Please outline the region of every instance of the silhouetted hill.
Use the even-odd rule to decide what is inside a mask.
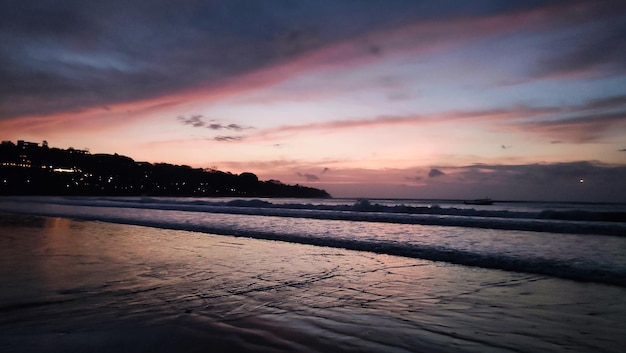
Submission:
[[[45,142],[41,145],[20,140],[17,144],[5,140],[0,146],[0,194],[9,195],[120,195],[183,196],[225,196],[329,198],[329,194],[323,190],[297,185],[288,185],[275,181],[259,181],[255,174],[248,172],[239,175],[225,172],[164,163],[135,162],[132,158],[115,154],[91,154],[86,150],[49,148]]]

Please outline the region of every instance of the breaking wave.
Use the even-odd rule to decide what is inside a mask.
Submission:
[[[626,287],[626,259],[618,250],[626,247],[626,225],[620,212],[597,212],[586,210],[555,211],[543,210],[537,212],[471,208],[383,205],[361,200],[349,204],[273,202],[255,199],[216,200],[149,198],[30,197],[26,198],[1,198],[0,211],[8,212],[89,220],[270,240],[371,252],[487,268],[546,275],[575,280],[599,282]],[[352,225],[358,225],[372,234],[379,229],[395,229],[403,225],[441,226],[443,236],[435,235],[432,242],[393,237],[390,230],[389,236],[365,237],[355,233]],[[510,231],[534,231],[536,235],[468,231],[449,227],[496,229]],[[295,228],[287,226],[292,218],[304,219]],[[448,241],[453,234],[460,234],[458,240]],[[333,223],[334,229],[326,221],[357,221]],[[428,233],[440,232],[433,227],[424,231]],[[365,222],[379,222],[370,227]],[[272,216],[253,218],[248,216]],[[322,227],[316,230],[308,226]],[[279,226],[265,226],[273,223]]]
[[[383,205],[363,199],[350,204],[278,203],[257,199],[236,199],[227,201],[185,198],[153,198],[149,197],[133,198],[92,198],[29,198],[29,202],[38,202],[77,206],[116,207],[232,214],[286,217],[333,220],[448,226],[557,233],[610,235],[615,236],[626,236],[626,211],[593,211],[580,209],[523,211],[501,209],[467,208],[431,206]]]

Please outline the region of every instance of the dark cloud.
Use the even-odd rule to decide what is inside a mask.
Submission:
[[[597,99],[591,100],[587,102],[579,108],[586,109],[602,109],[624,107],[626,106],[626,95],[618,95],[620,96],[615,96]]]
[[[322,170],[321,174],[324,174],[330,171],[331,170],[327,167],[326,167]]]
[[[205,122],[203,120],[203,116],[201,115],[195,115],[188,118],[187,118],[180,116],[177,119],[181,122],[186,125],[190,125],[194,127],[201,127],[205,126]]]
[[[550,119],[544,119],[519,123],[511,123],[511,125],[529,132],[534,132],[563,138],[572,142],[583,143],[600,140],[613,127],[626,124],[626,110],[607,113],[597,113],[581,114]]]
[[[242,136],[217,136],[213,138],[212,139],[212,140],[220,142],[235,142],[243,140],[245,138]]]
[[[406,180],[414,182],[420,181],[424,178],[423,177],[417,176],[413,177],[405,177]]]
[[[622,152],[626,152],[626,148],[625,149],[621,149],[618,151]]]
[[[49,113],[55,111],[124,102],[166,94],[179,89],[214,83],[226,78],[273,64],[310,50],[371,31],[408,22],[421,13],[408,2],[387,5],[328,1],[267,3],[246,1],[215,2],[147,0],[128,1],[80,2],[59,0],[52,2],[3,2],[0,18],[0,103],[3,107],[1,118],[26,114]]]
[[[320,178],[313,174],[305,173],[299,173],[298,171],[297,175],[306,179],[306,181],[312,182],[315,181],[319,181],[320,179]]]
[[[439,177],[440,176],[445,175],[445,173],[438,169],[433,168],[433,169],[430,170],[428,174],[429,178]]]
[[[250,127],[246,127],[238,124],[228,124],[226,127],[226,129],[237,131],[246,130],[246,129],[250,129]]]
[[[604,75],[611,74],[626,73],[626,47],[622,44],[626,38],[626,22],[624,18],[626,11],[626,3],[622,1],[598,1],[589,2],[581,7],[582,11],[576,11],[575,5],[571,7],[571,16],[564,16],[565,20],[576,26],[576,30],[567,32],[566,36],[562,36],[556,41],[550,44],[549,56],[535,66],[535,70],[532,75],[538,77],[586,73],[591,71]]]
[[[55,1],[3,1],[0,19],[0,118],[77,110],[163,96],[179,90],[218,85],[235,76],[278,64],[312,50],[379,31],[427,21],[464,17],[491,16],[546,7],[545,1],[533,1],[498,3],[486,0],[468,3],[449,0],[434,2],[405,0],[391,1],[336,1],[332,0],[268,2],[252,1],[226,1],[222,2],[186,0],[86,1],[59,0]],[[614,37],[601,36],[595,55],[607,57],[583,59],[587,62],[612,60],[622,54],[623,46],[608,48]],[[385,47],[377,43],[366,43],[364,51],[379,56]],[[551,1],[550,6],[561,3],[571,4],[571,1]],[[588,40],[585,52],[595,40]],[[579,53],[568,53],[574,57]],[[580,64],[571,63],[572,68]]]
[[[240,131],[252,128],[248,127],[237,124],[230,124],[226,125],[219,123],[212,123],[206,126],[210,129],[213,130],[229,130]]]
[[[546,108],[543,114],[537,114],[533,120],[514,120],[503,124],[518,131],[538,133],[558,138],[550,141],[551,145],[566,142],[584,143],[598,141],[616,129],[623,129],[626,125],[626,95],[620,95],[611,97],[590,100],[581,104],[560,107]]]
[[[233,123],[229,124],[215,123],[217,122],[205,123],[203,115],[193,115],[187,118],[183,116],[176,117],[180,122],[186,125],[190,125],[193,127],[205,127],[211,130],[227,130],[240,131],[250,129],[252,129],[252,127],[243,126],[238,124]]]
[[[548,184],[578,182],[582,178],[610,183],[616,183],[626,179],[626,166],[609,165],[590,161],[544,164],[539,163],[523,165],[494,165],[478,164],[455,168],[459,170],[465,181],[480,181],[503,182],[514,184]]]
[[[438,190],[442,192],[454,191],[468,198],[487,197],[505,200],[555,200],[624,202],[626,193],[626,166],[605,164],[593,161],[579,161],[563,163],[543,163],[510,165],[476,164],[458,167],[446,166],[447,178],[439,182],[431,181],[428,186],[428,190]],[[579,182],[583,179],[584,183]]]

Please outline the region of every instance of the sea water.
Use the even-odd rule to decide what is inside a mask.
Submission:
[[[624,204],[499,203],[491,206],[473,206],[446,200],[331,200],[59,197],[3,197],[0,204],[0,277],[3,283],[0,300],[0,350],[13,352],[66,351],[170,352],[174,351],[263,352],[621,352],[625,344],[626,316],[626,239],[624,231]]]
[[[225,235],[284,241],[381,253],[481,267],[549,275],[564,278],[626,286],[626,204],[500,202],[487,206],[466,205],[459,201],[437,200],[274,199],[157,198],[139,197],[5,197],[0,200],[0,211],[77,218]]]

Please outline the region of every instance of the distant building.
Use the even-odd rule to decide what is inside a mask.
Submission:
[[[38,147],[38,143],[32,142],[27,142],[23,140],[18,140],[17,143],[17,147],[20,149],[29,149]]]
[[[67,150],[68,153],[73,154],[81,154],[86,155],[91,153],[87,150],[86,149],[84,150],[75,149],[71,147],[70,146]]]

